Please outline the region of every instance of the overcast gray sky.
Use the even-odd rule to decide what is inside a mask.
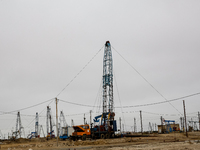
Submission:
[[[60,99],[76,103],[90,105],[98,105],[102,104],[101,92],[101,82],[103,70],[103,46],[108,39],[112,46],[114,70],[114,106],[131,106],[166,101],[128,64],[130,64],[168,100],[200,92],[200,74],[199,67],[200,61],[199,57],[200,51],[200,1],[196,0],[187,1],[183,0],[126,0],[121,1],[117,0],[102,1],[88,0],[79,1],[77,0],[62,0],[58,1],[48,0],[18,0],[14,1],[8,0],[0,0],[0,98],[1,102],[0,109],[0,129],[4,135],[15,129],[17,111],[12,114],[3,114],[3,112],[9,112],[34,105],[56,97],[61,90],[69,83],[71,84],[57,97]],[[144,129],[148,130],[148,122],[160,124],[160,113],[166,119],[179,121],[180,116],[179,112],[183,113],[182,99],[171,103],[176,109],[175,109],[168,103],[150,106],[116,109],[116,119],[123,116],[123,123],[126,124],[126,130],[130,131],[133,124],[133,118],[136,117],[138,130],[140,130],[139,117],[139,110],[143,110]],[[83,124],[83,113],[88,113],[90,109],[93,109],[93,117],[101,113],[102,109],[93,108],[80,106],[59,102],[59,111],[63,110],[69,125],[72,118],[76,124]],[[40,122],[44,127],[46,132],[46,123],[45,118],[48,102],[39,106],[21,111],[22,117],[22,124],[25,128],[26,134],[31,131],[34,131],[34,116],[36,112],[41,113]],[[200,95],[186,98],[186,110],[190,119],[192,116],[194,121],[199,110],[200,100]],[[96,56],[78,76],[70,83],[70,82],[101,48],[101,50]],[[55,116],[55,100],[50,105]],[[89,122],[89,114],[86,114],[87,121]],[[73,116],[71,114],[82,114]],[[122,116],[122,111],[126,112]]]

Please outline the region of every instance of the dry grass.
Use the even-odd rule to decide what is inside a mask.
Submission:
[[[36,150],[55,149],[72,150],[76,149],[76,150],[80,149],[101,150],[99,149],[116,150],[139,150],[143,149],[148,150],[158,150],[162,149],[173,150],[181,149],[179,150],[186,149],[200,149],[200,132],[190,132],[188,138],[182,133],[160,134],[155,134],[148,137],[128,137],[112,139],[104,139],[92,140],[80,141],[82,140],[76,141],[68,141],[70,140],[63,141],[59,140],[58,146],[57,148],[57,144],[56,139],[49,140],[43,139],[30,139],[32,140],[26,139],[18,139],[14,141],[1,141],[0,148],[0,149],[7,150]]]

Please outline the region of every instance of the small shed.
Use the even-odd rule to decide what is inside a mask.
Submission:
[[[169,132],[167,133],[175,131],[180,131],[180,129],[179,124],[167,124],[165,125],[158,125],[158,133],[162,133]]]

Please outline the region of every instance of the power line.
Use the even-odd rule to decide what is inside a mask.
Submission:
[[[28,109],[34,107],[36,107],[37,106],[45,103],[52,100],[53,99],[55,99],[53,98],[49,100],[47,100],[45,101],[31,106],[20,109],[8,112],[6,112],[0,111],[2,114],[0,114],[1,115],[7,114],[11,114],[15,112],[17,112]]]
[[[199,92],[197,93],[196,93],[189,95],[173,99],[159,102],[145,104],[135,105],[129,106],[131,105],[127,106],[122,106],[122,108],[126,108],[139,107],[148,106],[160,104],[171,102],[180,100],[186,98],[187,98],[198,95],[200,94],[200,92]],[[88,105],[84,104],[76,103],[64,100],[62,100],[58,99],[62,102],[63,102],[75,105],[87,107],[99,107],[97,106]],[[121,106],[117,106],[114,108],[121,108]]]
[[[162,97],[166,100],[164,101],[166,101],[175,109],[181,114],[181,112],[170,103],[157,89],[143,76],[142,75],[139,71],[128,62],[113,46],[111,47],[121,56],[123,60],[129,64],[133,70],[139,74],[151,87]]]
[[[148,106],[153,105],[161,104],[169,102],[175,101],[186,98],[198,95],[200,94],[200,92],[197,93],[189,95],[174,99],[164,101],[152,103],[146,104],[137,105],[129,106],[123,106],[123,108],[127,108],[136,107]],[[121,108],[119,107],[114,107],[117,108]]]
[[[97,55],[102,49],[103,47],[102,48],[98,50],[98,51],[87,63],[74,77],[62,90],[58,93],[56,97],[57,97],[70,85],[81,72],[87,67],[90,63]]]
[[[162,104],[164,103],[176,101],[187,98],[194,96],[196,96],[200,94],[200,92],[199,92],[197,93],[196,93],[185,96],[173,99],[165,101],[158,102],[145,104],[138,105],[126,106],[117,106],[114,108],[125,108],[138,107],[149,106],[153,105]],[[13,114],[15,112],[20,111],[34,107],[35,107],[39,105],[43,104],[49,101],[54,102],[50,100],[53,100],[54,98],[51,99],[37,104],[36,104],[28,107],[12,111],[8,112],[6,112],[0,111],[3,114],[0,114],[0,115],[9,114]],[[87,107],[99,107],[97,106],[88,105],[84,104],[76,103],[64,100],[58,99],[62,102],[68,103],[74,105],[82,106]],[[27,115],[23,114],[21,115],[28,116],[33,116],[31,115]]]
[[[95,107],[95,106],[82,104],[78,103],[71,102],[64,100],[59,99],[59,101],[71,104],[80,106],[91,107]],[[96,106],[96,107],[97,107],[98,106]]]
[[[12,112],[14,113],[9,113],[1,111],[0,112],[3,114],[0,114],[0,115],[4,115],[7,114],[16,116],[16,113]],[[23,114],[20,113],[20,116],[33,117],[35,117],[35,115]],[[39,116],[42,117],[46,117],[44,116]]]
[[[26,127],[28,127],[32,124],[30,123],[34,123],[32,122],[36,119],[34,118]],[[41,116],[39,115],[43,113],[43,111],[47,108],[45,107],[39,114],[38,116]],[[48,106],[53,102],[54,98],[52,99],[51,100],[48,104]]]
[[[80,113],[76,114],[64,115],[68,117],[69,116],[76,116],[86,114],[86,115],[90,113],[88,112],[84,112],[86,113]]]

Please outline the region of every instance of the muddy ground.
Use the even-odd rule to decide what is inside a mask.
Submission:
[[[190,132],[188,138],[182,133],[160,134],[152,134],[148,136],[150,137],[127,137],[111,139],[105,139],[91,140],[89,139],[85,141],[71,141],[67,140],[65,141],[59,140],[57,148],[57,141],[56,139],[48,140],[47,142],[47,140],[43,138],[37,139],[18,139],[14,141],[9,140],[1,141],[0,142],[0,149],[5,150],[52,150],[56,149],[63,150],[83,150],[81,149],[90,150],[102,150],[100,149],[109,150],[158,150],[162,149],[171,150],[200,150],[200,132]]]

